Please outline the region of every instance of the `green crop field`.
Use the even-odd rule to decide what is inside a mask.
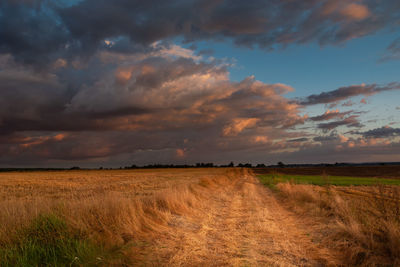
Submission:
[[[278,174],[263,174],[258,176],[261,182],[265,185],[270,185],[287,182],[292,182],[298,184],[329,185],[345,186],[356,185],[376,185],[380,184],[391,185],[400,185],[400,179],[377,178],[367,177],[359,177],[337,176],[315,175],[300,175]]]

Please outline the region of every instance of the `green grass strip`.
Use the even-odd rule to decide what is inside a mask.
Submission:
[[[64,220],[52,214],[47,215],[40,215],[27,227],[21,230],[15,241],[11,244],[0,246],[0,266],[69,266],[97,266],[101,265],[103,252],[102,248],[70,230]]]
[[[375,178],[367,177],[358,177],[336,176],[314,175],[297,175],[275,174],[265,174],[261,175],[257,175],[262,183],[270,187],[278,183],[289,182],[300,184],[325,185],[349,186],[352,185],[376,185],[380,184],[389,185],[400,185],[400,179]]]

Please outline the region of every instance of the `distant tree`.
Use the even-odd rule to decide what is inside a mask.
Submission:
[[[266,167],[266,165],[262,163],[261,164],[257,164],[256,168],[257,167],[258,168],[262,168]]]
[[[76,166],[74,166],[69,169],[71,170],[80,170],[80,167]]]
[[[248,168],[252,168],[252,164],[251,163],[247,163],[243,164],[244,163],[240,163],[239,162],[238,167]]]
[[[284,167],[286,165],[284,163],[280,161],[279,163],[278,161],[277,165],[280,167]]]
[[[231,161],[228,166],[229,167],[234,167],[234,162]]]
[[[205,167],[214,167],[214,163],[196,163],[196,167],[204,168]]]
[[[100,168],[99,166],[99,170],[103,170],[103,169],[102,165]]]

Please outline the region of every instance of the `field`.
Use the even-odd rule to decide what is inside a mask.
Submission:
[[[369,266],[396,266],[400,264],[400,166],[388,166],[330,167],[276,168],[257,169],[256,173],[262,183],[276,192],[278,198],[284,206],[298,215],[303,217],[305,222],[309,221],[308,226],[313,230],[311,235],[322,243],[334,250],[342,252],[346,259],[346,264]]]
[[[400,165],[382,165],[380,166],[327,166],[305,167],[297,167],[289,168],[291,167],[279,168],[261,168],[255,169],[255,172],[259,174],[272,174],[276,173],[292,175],[321,175],[336,176],[359,177],[386,178],[391,178],[400,179]]]
[[[300,184],[326,185],[348,186],[355,185],[377,185],[381,184],[388,185],[400,185],[400,179],[377,178],[365,177],[338,176],[316,175],[295,175],[281,174],[278,173],[274,174],[269,174],[259,175],[261,182],[265,184],[276,183],[274,184],[281,183],[290,182]]]
[[[348,169],[311,169],[293,168],[259,169],[221,168],[117,170],[92,170],[25,172],[3,172],[0,176],[0,266],[212,266],[292,266],[383,265],[392,266],[400,264],[400,193],[396,166],[387,167],[378,170]],[[356,175],[356,170],[368,175]]]

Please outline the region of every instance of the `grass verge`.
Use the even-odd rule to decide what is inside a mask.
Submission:
[[[102,247],[85,238],[83,234],[72,230],[63,219],[53,214],[42,214],[33,220],[27,227],[20,229],[14,238],[14,242],[0,245],[0,258],[1,266],[89,266],[95,266],[102,265],[105,260],[105,253]]]
[[[261,182],[265,185],[270,187],[274,185],[279,183],[290,182],[297,184],[304,184],[321,185],[319,186],[326,185],[348,186],[353,185],[376,185],[380,184],[387,185],[400,185],[400,179],[375,178],[367,177],[356,177],[338,176],[316,175],[296,175],[280,174],[268,174],[258,175]]]

